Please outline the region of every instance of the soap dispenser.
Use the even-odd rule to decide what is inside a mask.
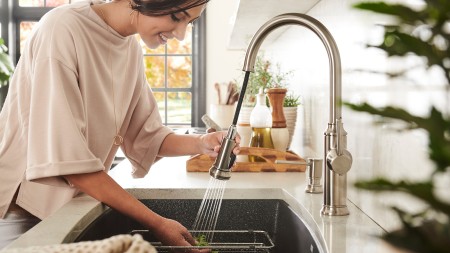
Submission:
[[[271,135],[272,121],[272,115],[270,109],[266,105],[266,96],[261,87],[257,96],[257,102],[254,108],[251,113],[250,118],[250,123],[252,130],[252,134],[250,143],[250,147],[258,147],[269,148],[273,149],[274,147]],[[263,160],[256,157],[250,156],[249,159],[251,161],[256,161]]]

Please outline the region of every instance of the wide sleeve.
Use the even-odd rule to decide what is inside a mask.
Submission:
[[[164,140],[167,135],[173,133],[171,129],[163,125],[161,120],[156,101],[146,81],[139,95],[139,98],[133,112],[131,118],[130,123],[124,138],[124,145],[122,146],[124,153],[131,163],[133,167],[133,177],[137,178],[145,176],[148,172],[151,166],[157,159],[160,148]]]
[[[26,179],[53,185],[67,185],[60,175],[87,173],[104,170],[104,164],[90,151],[85,137],[86,125],[86,120],[84,104],[78,83],[76,71],[69,67],[57,59],[48,57],[37,61],[31,74],[30,101],[28,136],[27,162]]]

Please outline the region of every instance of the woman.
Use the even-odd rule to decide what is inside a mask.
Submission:
[[[166,245],[188,246],[196,243],[187,230],[178,222],[160,216],[146,207],[120,187],[107,173],[119,146],[133,165],[135,177],[143,177],[158,157],[204,153],[216,157],[224,132],[201,135],[177,135],[162,124],[155,100],[147,83],[144,72],[142,50],[133,35],[139,34],[148,47],[155,48],[166,43],[170,39],[183,40],[188,25],[192,24],[202,13],[208,0],[119,0],[110,3],[96,2],[78,2],[56,8],[43,17],[35,29],[25,48],[10,84],[8,96],[0,116],[0,215],[0,243],[5,244],[5,236],[16,236],[57,210],[81,191],[136,220],[150,229]],[[16,226],[12,231],[9,226]]]

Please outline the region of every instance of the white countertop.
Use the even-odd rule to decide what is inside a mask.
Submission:
[[[350,213],[350,216],[334,217],[321,217],[320,212],[322,205],[322,194],[311,194],[305,193],[306,179],[305,173],[293,172],[282,173],[278,172],[263,172],[259,173],[249,172],[234,172],[227,183],[225,193],[229,189],[234,192],[243,189],[281,188],[299,203],[303,210],[302,214],[308,216],[306,220],[313,224],[308,224],[322,236],[328,251],[333,253],[360,252],[366,253],[373,252],[390,252],[389,247],[375,236],[384,232],[379,226],[350,201],[347,202]],[[188,157],[163,158],[153,166],[147,176],[141,179],[133,179],[130,174],[131,165],[126,159],[110,171],[110,175],[124,188],[150,189],[206,189],[210,180],[209,174],[202,172],[186,172],[185,164]],[[91,221],[86,218],[86,214],[98,214],[106,208],[95,200],[87,196],[83,196],[74,199],[52,216],[44,220],[9,246],[11,248],[62,243],[68,236],[68,231],[84,226]]]

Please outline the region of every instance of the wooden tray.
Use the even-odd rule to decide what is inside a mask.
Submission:
[[[304,172],[306,169],[306,165],[290,164],[276,164],[274,160],[283,160],[301,162],[306,163],[306,161],[295,153],[289,151],[287,152],[278,151],[273,149],[249,147],[240,147],[240,153],[236,159],[237,161],[231,170],[234,172]],[[208,172],[215,160],[207,155],[195,155],[186,161],[186,170],[189,172]],[[249,154],[255,156],[262,158],[266,162],[249,162],[247,158]]]

